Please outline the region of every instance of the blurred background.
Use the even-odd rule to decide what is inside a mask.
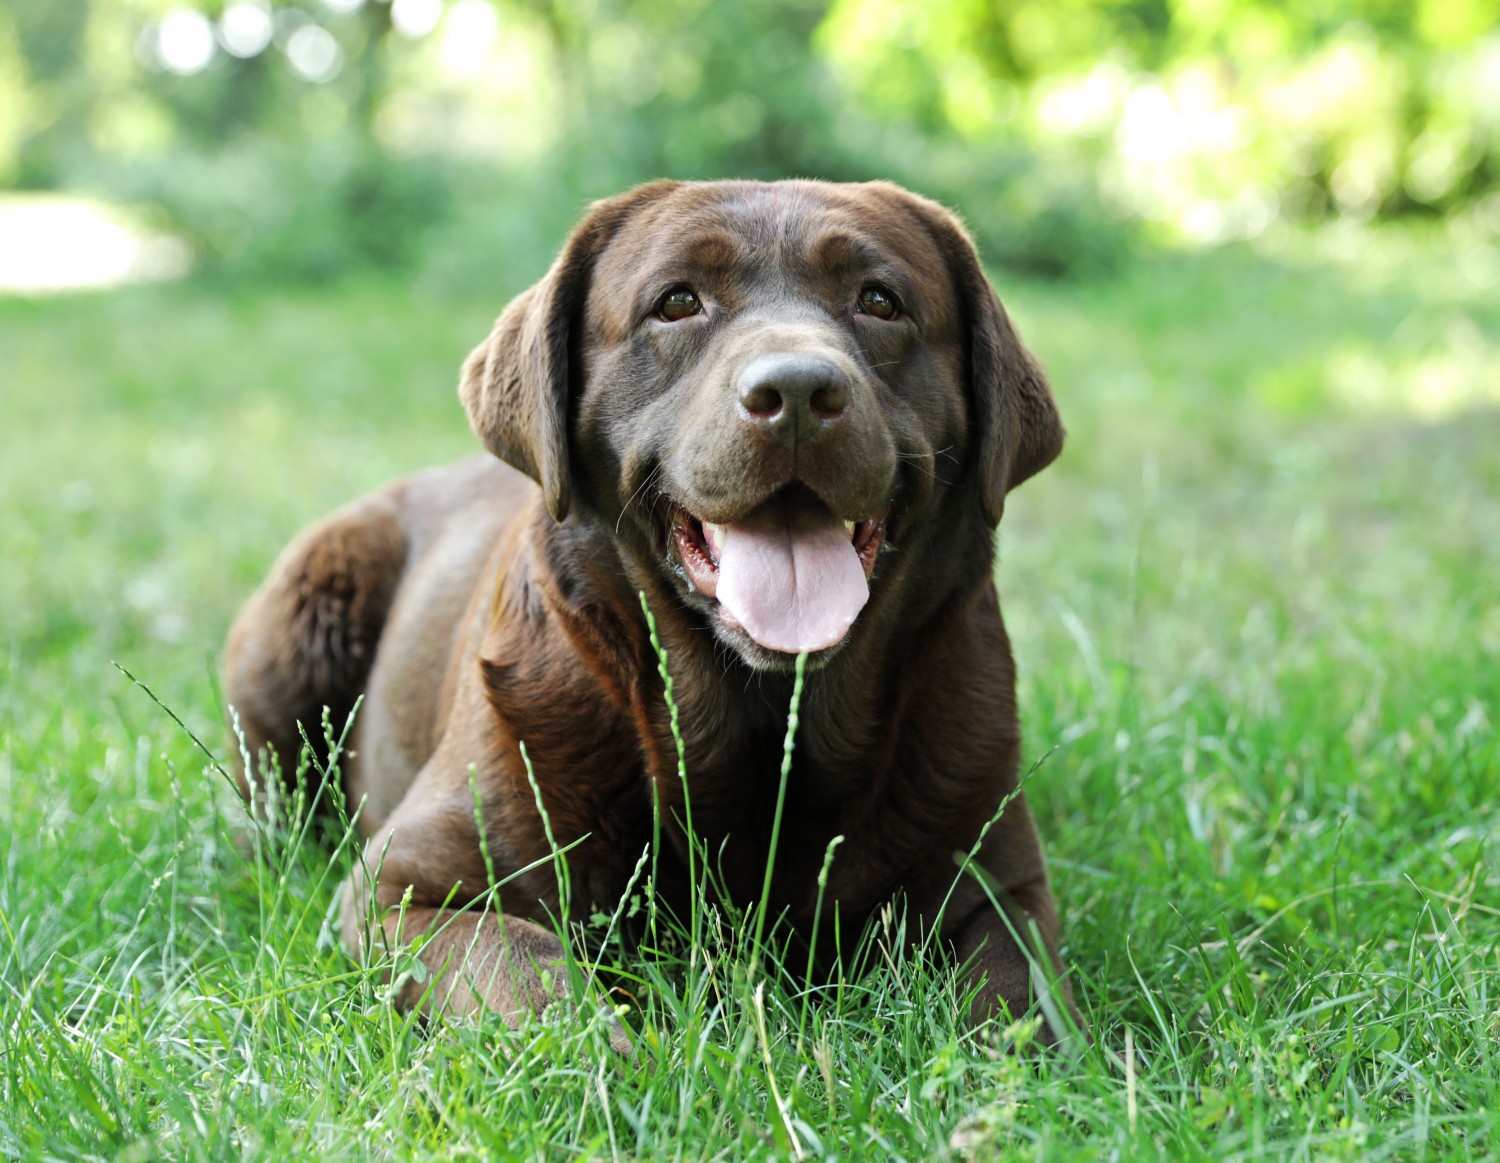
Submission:
[[[534,275],[584,201],[652,177],[892,177],[962,210],[991,263],[1027,275],[1088,279],[1116,271],[1136,245],[1210,247],[1297,225],[1440,218],[1481,253],[1469,265],[1493,274],[1500,219],[1500,7],[1496,0],[1326,0],[1290,6],[1263,0],[773,0],[739,3],[565,0],[18,0],[0,9],[0,185],[16,191],[89,193],[114,208],[10,197],[0,220],[0,282],[18,287],[194,272],[227,278],[314,282],[379,268],[414,273],[440,287],[494,286],[496,264]]]

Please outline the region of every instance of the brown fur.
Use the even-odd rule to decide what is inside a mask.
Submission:
[[[469,772],[475,772],[490,857],[501,878],[545,857],[549,847],[518,750],[525,741],[558,843],[590,837],[568,854],[576,905],[612,907],[652,834],[652,785],[663,806],[662,891],[682,896],[688,848],[669,717],[637,596],[644,591],[668,651],[681,713],[694,824],[740,905],[761,893],[792,662],[733,633],[675,567],[663,513],[673,500],[707,520],[731,521],[781,488],[807,489],[849,521],[889,508],[890,551],[878,558],[868,603],[841,644],[815,656],[809,672],[770,903],[823,953],[834,902],[847,935],[890,900],[903,899],[913,928],[932,929],[981,984],[974,1016],[1029,1006],[1037,978],[1012,933],[1036,934],[1056,971],[1056,917],[1035,828],[1016,785],[1020,752],[1012,659],[992,579],[993,535],[1008,491],[1056,457],[1063,435],[1042,369],[1020,344],[959,223],[940,207],[886,184],[657,183],[595,205],[543,281],[516,299],[464,365],[460,392],[476,433],[496,457],[419,474],[383,489],[306,532],[285,552],[230,634],[225,685],[253,746],[267,748],[290,771],[299,749],[295,723],[343,713],[365,692],[344,773],[376,876],[357,873],[345,891],[344,939],[359,952],[370,895],[392,941],[450,923],[419,955],[441,979],[429,1007],[514,1014],[548,1004],[557,982],[538,968],[561,955],[546,925],[561,903],[550,864],[514,877],[500,893],[504,919],[452,912],[487,887]],[[846,379],[851,406],[817,441],[775,443],[733,410],[735,376],[765,352],[812,353]],[[692,284],[712,309],[684,322],[662,323],[651,307],[672,284]],[[897,323],[873,320],[851,306],[872,277],[894,288],[908,310]],[[954,863],[1011,795],[978,853],[1006,915]],[[823,933],[811,932],[823,854],[832,837],[844,836],[831,868]]]

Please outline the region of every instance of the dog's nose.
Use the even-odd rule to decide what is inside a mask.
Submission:
[[[850,405],[849,382],[843,370],[830,359],[807,353],[790,352],[760,355],[744,367],[737,381],[737,392],[741,419],[764,430],[774,438],[785,443],[806,443],[823,435],[847,415]]]

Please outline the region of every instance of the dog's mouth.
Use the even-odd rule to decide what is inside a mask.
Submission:
[[[885,514],[856,521],[842,519],[809,491],[797,488],[783,490],[734,521],[722,524],[707,522],[676,502],[670,506],[670,528],[677,557],[693,590],[718,604],[719,617],[729,630],[740,630],[764,649],[791,654],[820,651],[841,642],[868,599],[870,578],[885,538]]]

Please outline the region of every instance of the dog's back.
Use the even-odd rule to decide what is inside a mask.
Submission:
[[[251,758],[263,753],[279,773],[279,785],[271,788],[260,772],[239,770],[242,792],[250,797],[249,778],[256,777],[256,803],[297,794],[296,776],[308,745],[317,764],[326,764],[325,716],[334,740],[346,739],[341,765],[350,812],[361,807],[360,826],[367,834],[387,817],[431,752],[446,716],[451,681],[433,681],[447,672],[477,583],[499,540],[535,489],[524,477],[489,456],[414,474],[358,499],[300,533],[278,559],[267,579],[250,599],[229,634],[223,669],[224,692]],[[316,794],[317,773],[312,769],[301,791]],[[351,715],[362,698],[362,709],[347,736]]]

